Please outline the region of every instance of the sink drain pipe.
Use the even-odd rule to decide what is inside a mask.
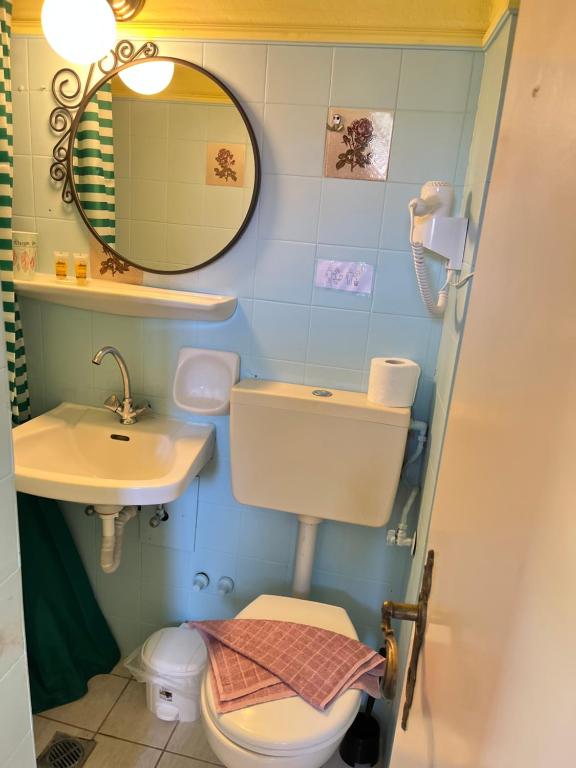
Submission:
[[[121,561],[123,541],[123,535],[125,524],[137,515],[138,506],[99,505],[95,505],[94,509],[102,522],[102,536],[100,556],[100,566],[105,573],[114,573],[118,568]]]

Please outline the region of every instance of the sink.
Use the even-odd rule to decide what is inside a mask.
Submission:
[[[109,410],[68,403],[63,403],[54,409],[13,429],[16,487],[18,491],[59,500],[96,505],[146,505],[167,503],[177,498],[212,457],[215,441],[214,426],[187,423],[150,413],[143,414],[135,425],[123,426]]]

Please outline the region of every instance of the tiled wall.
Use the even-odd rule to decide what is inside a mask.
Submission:
[[[254,125],[262,149],[263,181],[260,205],[244,238],[223,258],[196,273],[160,281],[163,285],[238,295],[239,309],[229,321],[216,324],[122,318],[26,301],[23,309],[33,405],[36,413],[66,400],[99,404],[121,383],[112,362],[97,368],[89,363],[93,352],[102,344],[114,344],[126,355],[138,397],[147,397],[158,411],[187,417],[172,404],[171,389],[177,351],[185,345],[235,350],[242,356],[242,376],[259,376],[332,387],[365,389],[370,358],[375,355],[400,355],[416,359],[424,369],[414,416],[428,419],[442,322],[428,318],[419,297],[407,245],[407,204],[428,178],[452,179],[461,198],[483,64],[483,52],[366,47],[167,42],[161,50],[202,64],[226,80],[242,101]],[[291,515],[243,507],[231,496],[227,417],[214,418],[218,431],[217,456],[183,497],[170,507],[170,521],[154,530],[148,526],[151,509],[127,527],[124,560],[117,574],[105,575],[98,570],[99,523],[70,504],[66,513],[102,605],[125,651],[158,626],[187,617],[228,615],[261,592],[288,593],[297,522]],[[61,64],[40,38],[15,40],[14,93],[16,133],[16,226],[40,231],[41,265],[50,270],[52,249],[85,250],[85,236],[73,212],[65,210],[47,176],[53,138],[45,125],[51,105],[50,75]],[[312,597],[346,606],[366,641],[378,643],[378,610],[385,597],[402,598],[409,553],[386,547],[386,531],[325,522],[320,530]],[[322,169],[327,105],[397,109],[388,182],[384,183],[322,179]],[[377,267],[373,297],[346,295],[312,287],[316,257],[367,261]],[[191,578],[196,570],[206,570],[213,579],[209,589],[199,594],[191,590]],[[222,574],[237,580],[232,597],[219,597],[214,584]]]
[[[31,768],[35,764],[24,635],[16,499],[13,476],[13,466],[11,432],[11,418],[8,402],[8,382],[5,352],[3,342],[0,346],[0,768]]]
[[[251,202],[254,182],[254,158],[247,131],[240,114],[234,106],[186,103],[179,101],[121,99],[113,96],[114,146],[116,161],[117,250],[129,258],[154,269],[181,269],[193,266],[211,257],[230,241],[242,223]],[[209,143],[244,145],[246,153],[242,186],[228,187],[206,184],[207,155]]]

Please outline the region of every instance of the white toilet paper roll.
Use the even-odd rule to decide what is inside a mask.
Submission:
[[[402,358],[386,357],[372,358],[371,363],[367,397],[369,401],[391,407],[411,407],[414,401],[420,373],[420,366],[412,360]]]

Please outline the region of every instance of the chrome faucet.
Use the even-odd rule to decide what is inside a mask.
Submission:
[[[106,399],[104,405],[107,409],[120,416],[121,423],[125,425],[130,425],[136,423],[137,417],[149,408],[149,403],[134,407],[131,395],[130,382],[129,374],[125,360],[119,351],[114,346],[104,346],[93,356],[92,363],[96,365],[100,365],[105,356],[109,354],[112,356],[118,365],[123,379],[123,398],[121,402],[115,393]]]

